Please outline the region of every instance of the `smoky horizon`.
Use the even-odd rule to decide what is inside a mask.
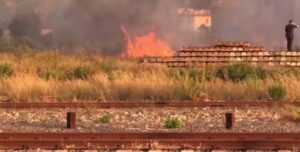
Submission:
[[[284,28],[290,19],[293,19],[296,23],[300,23],[300,19],[297,13],[300,9],[300,1],[294,0],[188,0],[91,0],[87,1],[77,0],[4,0],[0,2],[0,30],[9,29],[11,37],[25,37],[38,46],[73,46],[77,45],[85,47],[89,49],[100,49],[104,50],[108,53],[117,54],[126,48],[126,37],[120,27],[125,27],[132,39],[144,36],[153,31],[159,39],[165,41],[171,46],[173,50],[178,50],[181,46],[188,45],[204,46],[209,45],[218,41],[249,41],[257,45],[262,45],[271,50],[279,50],[285,47],[285,37]],[[179,9],[188,9],[201,12],[179,13]],[[295,31],[295,46],[300,45],[300,40],[297,36],[299,32]]]

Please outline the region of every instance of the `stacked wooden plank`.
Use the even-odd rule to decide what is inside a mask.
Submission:
[[[172,67],[182,67],[195,66],[218,65],[222,65],[234,62],[244,62],[256,64],[281,65],[296,66],[300,66],[300,52],[271,51],[267,51],[265,47],[259,46],[253,46],[248,42],[221,42],[216,45],[211,47],[184,47],[179,51],[178,51],[176,55],[171,57],[158,57],[144,58],[143,63],[154,63],[165,64]]]

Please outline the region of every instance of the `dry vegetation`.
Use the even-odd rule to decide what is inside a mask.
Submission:
[[[273,94],[277,95],[273,100],[296,101],[300,99],[300,69],[296,68],[280,67],[270,67],[256,66],[241,64],[234,64],[223,67],[208,67],[200,69],[174,69],[156,65],[145,65],[139,64],[137,60],[127,59],[120,59],[104,57],[95,53],[92,54],[80,51],[72,54],[65,54],[55,51],[26,51],[26,53],[20,51],[0,53],[0,100],[16,102],[20,101],[24,102],[43,101],[85,101],[89,100],[98,101],[152,101],[165,100],[169,101],[184,100],[200,100],[207,97],[216,100],[269,100],[273,98],[270,95],[270,86],[280,87]],[[284,89],[284,96],[278,99],[278,90]]]

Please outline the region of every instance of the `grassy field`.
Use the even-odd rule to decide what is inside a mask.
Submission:
[[[300,98],[300,69],[288,67],[272,67],[256,66],[244,64],[233,64],[222,67],[208,67],[200,69],[177,69],[156,65],[147,65],[139,64],[137,60],[108,57],[104,57],[95,53],[79,52],[71,54],[63,54],[56,50],[48,51],[30,51],[24,52],[16,51],[13,53],[5,52],[0,54],[0,100],[4,101],[19,102],[27,102],[42,101],[46,102],[61,101],[149,101],[163,101],[200,100],[206,99],[219,100],[268,100],[273,99],[285,101],[298,101]],[[269,90],[274,86],[280,89]],[[274,98],[272,94],[279,96],[278,98]]]

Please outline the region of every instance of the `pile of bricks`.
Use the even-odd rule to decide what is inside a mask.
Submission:
[[[170,67],[191,67],[211,65],[222,65],[235,62],[243,62],[257,64],[279,65],[292,66],[300,66],[300,52],[273,51],[267,51],[265,47],[259,46],[253,46],[248,42],[221,42],[211,47],[184,47],[179,51],[177,52],[175,56],[169,57],[151,57],[143,59],[143,63],[155,63],[168,65]]]

